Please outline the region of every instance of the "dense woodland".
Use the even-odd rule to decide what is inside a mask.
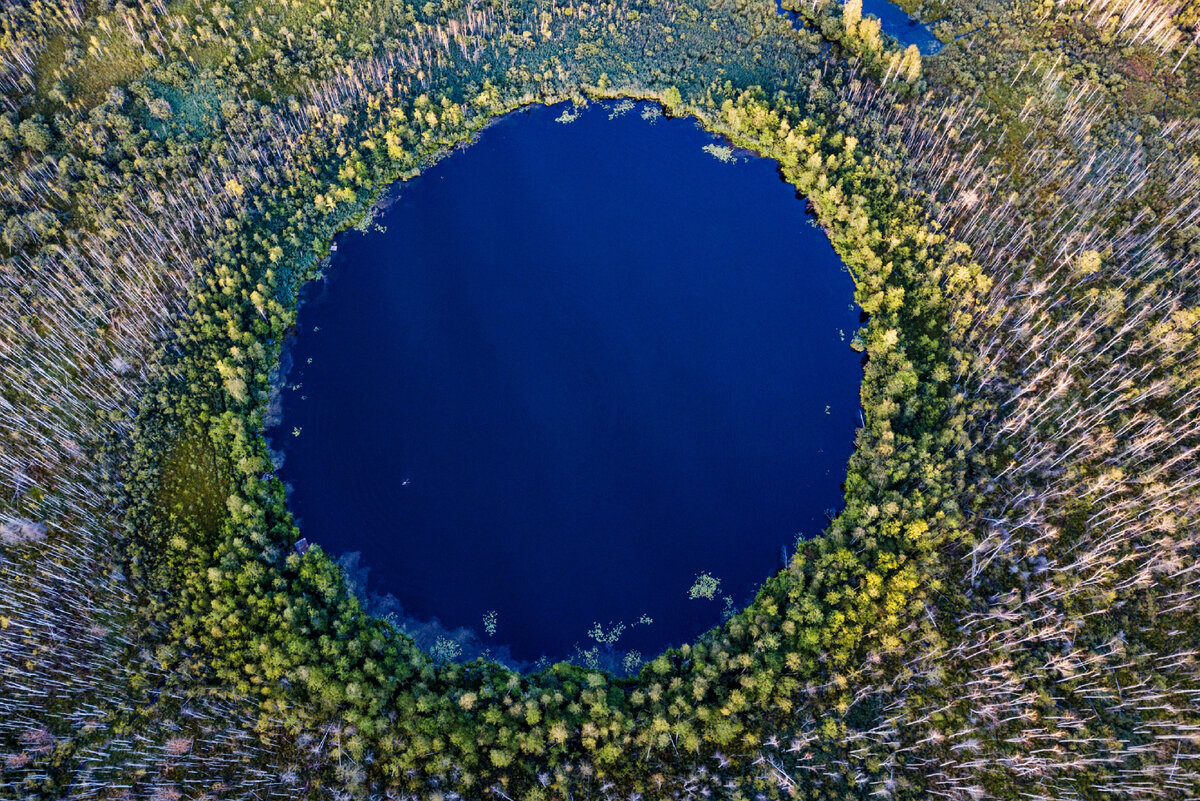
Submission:
[[[1200,3],[1153,0],[932,0],[907,4],[946,44],[935,57],[900,48],[855,1],[784,0],[790,16],[762,0],[432,1],[419,6],[392,0],[13,0],[0,11],[0,789],[4,797],[203,799],[295,796],[478,799],[1196,798],[1200,793],[1200,335]],[[499,116],[530,103],[644,98],[772,159],[810,205],[855,278],[866,358],[862,425],[845,486],[845,509],[726,623],[625,678],[569,663],[522,675],[488,662],[436,661],[388,622],[365,615],[338,567],[316,546],[303,553],[261,431],[283,340],[294,320],[298,286],[320,271],[334,233],[360,220],[388,184],[417,173]]]

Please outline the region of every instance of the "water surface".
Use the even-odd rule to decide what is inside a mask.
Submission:
[[[879,18],[884,32],[894,37],[904,46],[915,44],[923,55],[936,54],[943,46],[928,26],[909,16],[904,9],[888,0],[863,0],[863,13],[873,15]]]
[[[592,107],[569,125],[555,121],[566,107],[517,112],[485,131],[477,143],[402,186],[372,232],[339,236],[327,278],[305,288],[282,403],[282,423],[268,433],[287,458],[280,471],[304,535],[335,555],[360,551],[374,591],[393,593],[409,616],[474,629],[486,645],[507,646],[517,659],[562,658],[592,645],[591,624],[628,626],[617,647],[651,655],[719,623],[726,595],[740,606],[781,562],[780,549],[825,527],[827,510],[837,507],[859,410],[860,360],[848,344],[859,322],[850,277],[773,163],[741,154],[730,164],[701,149],[719,143],[689,120],[642,119],[654,109],[641,105],[612,120],[610,108]],[[688,598],[688,589],[701,571],[722,581],[714,600]],[[496,636],[482,632],[483,614],[496,611]]]
[[[903,46],[915,44],[923,55],[934,55],[942,49],[943,43],[935,36],[930,27],[908,15],[904,9],[889,0],[862,0],[862,11],[864,15],[872,15],[880,19],[883,32],[893,37]],[[783,8],[782,0],[776,0],[776,9],[789,17],[796,27],[804,24],[798,13]]]

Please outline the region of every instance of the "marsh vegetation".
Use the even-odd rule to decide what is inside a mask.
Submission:
[[[7,797],[104,798],[418,797],[423,798],[1191,798],[1199,795],[1196,534],[1200,529],[1200,349],[1195,348],[1200,286],[1199,4],[1132,0],[1034,2],[918,0],[906,4],[946,45],[931,58],[887,38],[856,3],[797,2],[798,27],[768,2],[401,3],[391,0],[39,2],[0,8],[0,243],[0,786]],[[628,677],[573,664],[520,675],[485,659],[456,664],[450,638],[433,657],[387,621],[364,613],[342,568],[298,530],[262,434],[272,380],[302,287],[319,272],[335,235],[362,220],[385,187],[420,173],[496,119],[523,106],[567,101],[656,101],[666,117],[692,117],[729,146],[770,157],[811,208],[852,277],[867,324],[846,338],[865,354],[859,422],[839,513],[715,630],[651,658]],[[605,641],[627,621],[596,617],[593,630]],[[702,605],[723,592],[690,573]]]

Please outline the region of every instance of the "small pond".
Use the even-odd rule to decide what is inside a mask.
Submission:
[[[524,662],[597,648],[610,662],[629,649],[650,657],[719,623],[726,608],[746,604],[800,536],[819,534],[837,506],[859,416],[860,357],[849,346],[860,319],[849,274],[772,162],[727,150],[690,120],[662,118],[654,105],[592,105],[571,122],[570,106],[537,107],[510,115],[415,180],[398,185],[367,231],[340,235],[326,277],[305,287],[281,393],[281,420],[267,434],[286,460],[279,471],[305,538],[370,569],[368,586],[427,647],[437,633],[465,644],[464,657],[479,653]],[[720,582],[710,598],[689,596],[702,573]],[[615,648],[604,641],[624,624]]]
[[[895,38],[904,47],[915,44],[923,55],[932,55],[938,53],[944,44],[935,36],[930,27],[913,18],[902,8],[889,0],[862,0],[862,14],[879,17],[883,32]],[[783,8],[783,0],[776,0],[776,9],[790,18],[795,26],[803,24],[797,13]]]
[[[904,46],[915,44],[923,55],[931,55],[941,50],[943,46],[933,33],[929,27],[909,16],[904,9],[888,0],[863,0],[863,13],[876,16],[881,20],[883,31],[894,37]]]

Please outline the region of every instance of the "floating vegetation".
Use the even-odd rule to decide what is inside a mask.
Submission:
[[[625,115],[636,107],[635,103],[631,100],[627,99],[623,99],[611,106],[608,118],[611,120]]]
[[[687,592],[690,599],[705,599],[710,600],[714,599],[720,588],[721,581],[705,571],[696,576],[695,580]]]
[[[613,646],[618,642],[626,629],[626,625],[622,622],[613,623],[610,621],[608,629],[603,628],[598,622],[594,622],[592,627],[589,631],[589,637],[599,644],[607,646]]]
[[[735,163],[740,160],[734,155],[734,151],[731,147],[724,145],[713,144],[704,145],[702,149],[718,160],[724,163]]]
[[[576,121],[581,116],[581,109],[577,106],[571,106],[564,109],[559,116],[555,118],[555,122],[563,124],[568,124]]]

